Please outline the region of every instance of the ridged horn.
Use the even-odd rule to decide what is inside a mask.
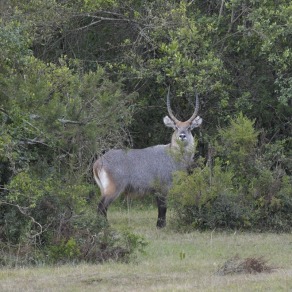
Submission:
[[[199,99],[197,91],[195,90],[196,99],[195,108],[193,115],[189,118],[187,122],[190,122],[191,123],[197,116],[199,109]]]
[[[170,104],[170,86],[168,87],[167,102],[167,108],[170,118],[176,123],[180,121],[173,115]]]

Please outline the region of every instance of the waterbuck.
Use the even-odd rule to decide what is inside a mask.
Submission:
[[[133,193],[142,195],[146,193],[152,192],[156,195],[158,208],[158,213],[157,228],[165,227],[166,221],[166,209],[167,211],[166,200],[167,194],[171,186],[173,173],[178,170],[185,170],[192,164],[194,155],[194,139],[191,131],[195,128],[200,126],[202,122],[201,118],[197,116],[199,108],[199,100],[196,92],[196,104],[194,112],[190,118],[184,122],[179,121],[172,112],[170,105],[170,98],[168,89],[167,100],[167,109],[170,116],[165,116],[163,120],[165,125],[174,129],[170,144],[164,145],[158,145],[142,149],[110,150],[98,159],[93,166],[93,172],[95,180],[101,191],[101,199],[98,206],[98,212],[106,217],[109,204],[119,196],[122,192],[129,193]]]

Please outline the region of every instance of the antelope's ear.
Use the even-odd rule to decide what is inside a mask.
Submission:
[[[175,124],[172,119],[171,119],[167,116],[165,116],[163,120],[165,125],[168,127],[170,127],[174,129],[175,129]]]
[[[198,116],[191,122],[191,129],[193,129],[200,126],[202,123],[202,118]]]

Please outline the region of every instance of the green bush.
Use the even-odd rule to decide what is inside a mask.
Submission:
[[[80,251],[78,246],[74,238],[69,238],[67,241],[63,240],[57,245],[54,245],[49,248],[48,256],[50,260],[54,263],[66,262],[76,260],[80,255]]]
[[[85,254],[88,246],[97,253],[101,249],[100,244],[89,246],[93,239],[98,238],[98,242],[103,240],[99,234],[108,228],[97,215],[94,195],[97,189],[92,180],[92,163],[98,154],[114,145],[121,145],[128,140],[128,133],[123,129],[131,122],[134,105],[129,106],[135,97],[135,93],[129,94],[123,93],[121,81],[112,81],[105,70],[96,64],[95,71],[85,70],[80,60],[71,60],[65,56],[58,58],[58,62],[43,61],[35,57],[30,50],[32,41],[18,23],[6,25],[0,21],[0,26],[6,28],[0,31],[0,38],[3,42],[3,52],[0,56],[0,82],[1,86],[0,99],[0,233],[1,251],[7,252],[14,263],[67,262],[80,260],[99,261],[98,257],[90,256]],[[125,248],[116,258],[127,258],[133,249]],[[108,241],[114,237],[114,232],[109,232]],[[106,252],[113,244],[114,240],[107,245]],[[116,241],[116,245],[124,245],[122,241]]]
[[[184,172],[175,173],[173,186],[170,192],[169,204],[174,209],[176,226],[182,229],[198,228],[203,229],[225,228],[238,229],[287,231],[292,230],[292,179],[285,171],[283,165],[287,165],[288,158],[283,153],[279,145],[257,148],[257,138],[258,134],[254,129],[253,122],[240,114],[237,118],[233,119],[228,127],[219,130],[219,135],[213,150],[213,157],[209,157],[207,165],[200,162],[190,175]],[[281,154],[281,162],[278,155],[271,159],[271,151],[275,152],[275,148]]]
[[[205,166],[202,164],[194,170],[192,174],[181,172],[176,173],[174,177],[174,185],[170,192],[170,205],[175,211],[175,217],[179,219],[176,223],[177,227],[184,229],[193,228],[205,229],[224,228],[237,228],[247,224],[244,211],[238,202],[242,200],[241,193],[236,190],[233,183],[234,172],[230,170],[223,171],[221,166],[222,162],[218,159],[216,159],[213,167]]]
[[[79,182],[66,181],[56,176],[49,176],[42,179],[26,172],[21,172],[13,178],[7,186],[8,191],[5,198],[0,204],[0,239],[1,243],[0,250],[4,260],[0,264],[5,265],[48,264],[86,261],[96,263],[111,260],[127,261],[138,251],[142,251],[146,243],[143,238],[128,231],[116,231],[108,227],[107,222],[97,215],[96,209],[97,203],[91,196],[93,185]]]

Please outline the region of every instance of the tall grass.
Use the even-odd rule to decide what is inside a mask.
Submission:
[[[114,206],[109,210],[108,215],[110,224],[117,228],[129,228],[133,231],[144,236],[149,243],[144,254],[138,254],[136,258],[128,264],[111,262],[103,264],[93,265],[84,264],[47,267],[4,269],[0,270],[0,291],[151,291],[285,291],[292,290],[292,260],[291,249],[292,235],[288,234],[223,232],[211,231],[207,232],[175,233],[169,225],[163,230],[157,230],[155,226],[157,213],[156,208],[152,206],[145,208],[128,204],[129,208]],[[276,269],[270,273],[248,274],[239,274],[220,276],[216,272],[223,263],[236,255],[243,258],[252,256],[263,257]]]

